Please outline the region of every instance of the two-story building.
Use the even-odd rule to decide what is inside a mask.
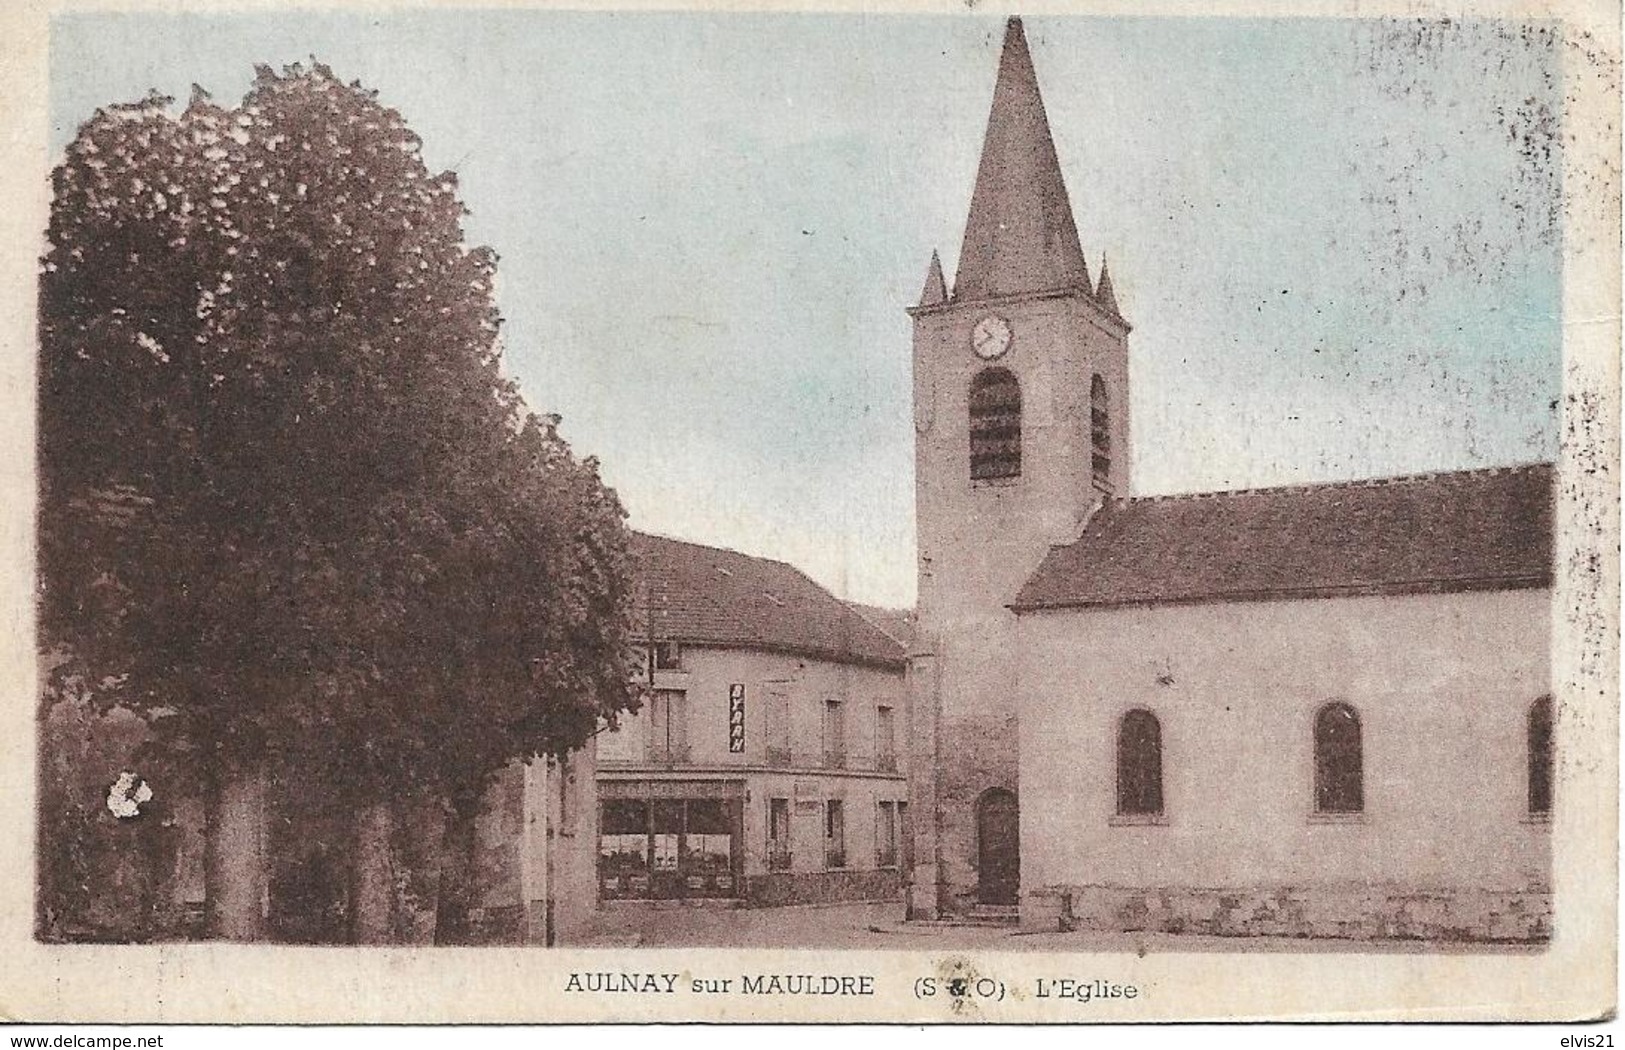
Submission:
[[[903,679],[905,652],[899,639],[786,563],[640,533],[633,544],[638,558],[640,634],[645,638],[645,705],[598,738],[598,889],[604,901],[676,899],[774,904],[898,897],[910,862],[907,804],[907,718]]]

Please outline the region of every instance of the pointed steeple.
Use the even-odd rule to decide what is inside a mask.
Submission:
[[[936,306],[946,302],[949,297],[938,253],[933,249],[924,286],[918,305],[922,307]]]
[[[1090,289],[1090,281],[1021,20],[1013,16],[1008,23],[954,290],[958,300],[1072,288]]]
[[[1097,302],[1105,309],[1113,315],[1120,318],[1121,314],[1115,295],[1109,272],[1109,262],[1103,254],[1099,283],[1094,292]]]

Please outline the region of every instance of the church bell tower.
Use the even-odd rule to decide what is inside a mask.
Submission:
[[[1007,23],[983,148],[952,287],[933,252],[920,301],[912,308],[918,550],[918,638],[910,669],[920,776],[914,792],[915,848],[910,910],[917,918],[1012,908],[1019,899],[1019,791],[1017,772],[1015,620],[1007,605],[1051,545],[1072,542],[1103,499],[1127,494],[1129,461],[1127,323],[1120,313],[1105,262],[1093,282],[1080,242],[1022,22],[1012,17]]]

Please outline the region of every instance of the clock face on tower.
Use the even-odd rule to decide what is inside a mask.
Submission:
[[[971,339],[973,351],[983,360],[991,360],[1002,356],[1008,349],[1012,340],[1012,332],[1009,322],[997,315],[988,315],[977,322],[972,331]]]

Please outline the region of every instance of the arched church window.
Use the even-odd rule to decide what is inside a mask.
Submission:
[[[1158,719],[1149,710],[1137,709],[1126,713],[1120,720],[1117,744],[1117,811],[1119,815],[1157,815],[1163,812],[1161,734]]]
[[[1358,813],[1363,811],[1363,762],[1360,718],[1355,709],[1345,703],[1330,703],[1321,708],[1316,717],[1314,729],[1315,773],[1315,810],[1321,813]]]
[[[1021,393],[1018,380],[1012,372],[1002,367],[992,367],[981,370],[972,380],[969,397],[970,453],[971,478],[975,480],[1018,477],[1021,472]]]
[[[1105,382],[1099,374],[1093,374],[1091,382],[1090,423],[1091,449],[1091,474],[1094,486],[1104,492],[1110,492],[1111,448],[1108,396]]]
[[[1551,698],[1547,696],[1536,700],[1527,711],[1527,758],[1528,764],[1527,801],[1528,811],[1531,816],[1548,816],[1551,810],[1553,765],[1553,728]]]

